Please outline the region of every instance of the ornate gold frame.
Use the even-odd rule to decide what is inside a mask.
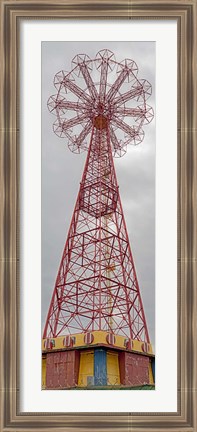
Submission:
[[[1,0],[1,68],[0,72],[1,104],[0,118],[1,124],[0,170],[1,190],[0,200],[1,234],[0,239],[1,261],[1,289],[0,314],[1,324],[0,353],[1,357],[0,366],[1,392],[0,391],[1,432],[42,430],[49,431],[73,431],[88,430],[147,431],[157,430],[197,432],[197,332],[196,328],[197,304],[196,284],[197,280],[196,255],[197,249],[197,228],[196,207],[197,185],[197,79],[197,39],[197,0],[106,0],[95,2],[80,0],[46,0]],[[43,413],[21,413],[18,408],[19,390],[19,353],[18,349],[19,343],[18,323],[19,319],[19,261],[20,257],[18,240],[19,226],[19,117],[18,97],[19,81],[18,59],[19,51],[19,33],[20,23],[23,18],[33,19],[74,18],[107,18],[114,19],[176,19],[178,24],[178,176],[178,317],[178,409],[176,413],[135,414],[129,413],[103,414],[93,413],[89,414]]]

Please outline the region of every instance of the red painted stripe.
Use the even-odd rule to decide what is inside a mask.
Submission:
[[[87,344],[91,344],[93,342],[94,338],[93,334],[91,333],[86,333],[84,337],[84,342]]]
[[[63,344],[65,347],[69,347],[72,346],[73,342],[71,337],[72,336],[68,335],[63,339]]]
[[[114,334],[110,333],[108,335],[107,333],[106,339],[108,343],[108,344],[113,345],[114,345],[116,340],[115,341],[115,337]]]
[[[146,353],[149,351],[149,344],[145,342],[143,343],[142,344],[142,351]]]

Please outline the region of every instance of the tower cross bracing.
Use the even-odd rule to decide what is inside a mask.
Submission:
[[[85,333],[99,330],[149,343],[149,335],[133,258],[127,231],[114,165],[113,157],[121,157],[126,153],[127,145],[138,145],[144,138],[143,126],[149,123],[153,117],[153,109],[146,103],[152,92],[151,84],[143,79],[138,79],[138,69],[135,61],[127,59],[120,63],[116,61],[113,53],[106,49],[99,52],[92,61],[87,55],[78,55],[73,59],[71,72],[60,71],[56,75],[54,81],[57,93],[49,98],[48,105],[49,111],[56,115],[53,129],[58,136],[67,140],[69,148],[75,153],[87,150],[87,157],[81,182],[56,281],[46,321],[43,337],[48,338],[72,334]]]

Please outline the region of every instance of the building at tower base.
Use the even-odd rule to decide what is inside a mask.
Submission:
[[[60,337],[43,339],[42,346],[42,389],[93,389],[106,388],[104,389],[139,388],[154,389],[155,380],[154,373],[155,356],[154,356],[151,344],[146,343],[136,340],[130,340],[124,337],[103,331],[97,331],[89,333],[64,336]]]

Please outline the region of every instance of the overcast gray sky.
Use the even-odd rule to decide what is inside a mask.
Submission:
[[[119,62],[127,58],[132,59],[137,63],[139,70],[138,79],[146,79],[152,84],[153,92],[147,103],[155,109],[155,42],[42,42],[42,246],[42,326],[44,326],[68,230],[77,195],[86,157],[86,153],[78,155],[73,153],[69,150],[65,139],[58,138],[54,133],[52,127],[55,117],[47,110],[47,99],[57,92],[53,84],[54,75],[61,70],[71,71],[71,61],[76,54],[83,53],[88,54],[90,58],[94,58],[99,50],[106,48],[114,52],[117,61]],[[118,159],[114,159],[120,193],[136,270],[151,342],[155,344],[155,118],[150,124],[144,127],[145,137],[142,143],[137,146],[128,146],[126,155]]]

